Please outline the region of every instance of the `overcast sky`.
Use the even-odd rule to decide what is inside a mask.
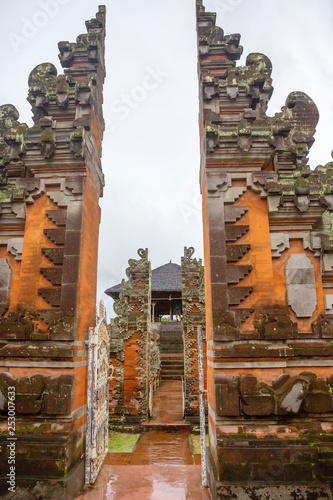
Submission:
[[[196,257],[202,257],[201,203],[198,180],[199,163],[197,67],[195,13],[195,0],[107,0],[106,80],[104,90],[104,114],[106,125],[103,146],[103,165],[106,181],[104,196],[101,201],[102,213],[100,240],[98,296],[102,298],[104,289],[121,281],[129,258],[136,258],[138,247],[148,247],[153,269],[170,261],[180,263],[184,245],[196,247]],[[331,161],[332,139],[333,99],[332,85],[333,79],[333,3],[329,0],[205,0],[206,10],[217,11],[217,24],[224,29],[225,34],[240,33],[244,50],[240,65],[250,52],[262,52],[272,60],[274,92],[269,107],[270,116],[280,110],[290,92],[300,90],[309,94],[319,107],[320,119],[310,157],[311,168]],[[2,76],[0,80],[1,104],[13,103],[20,113],[20,120],[32,125],[30,106],[26,100],[28,74],[38,63],[51,62],[61,69],[58,59],[57,43],[62,40],[75,41],[77,35],[85,32],[84,21],[95,16],[98,5],[91,0],[2,0],[0,7],[2,26],[0,37]],[[105,297],[109,316],[113,315],[112,300]]]

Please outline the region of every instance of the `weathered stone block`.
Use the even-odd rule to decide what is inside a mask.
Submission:
[[[65,241],[65,229],[44,229],[44,234],[54,243],[58,245],[63,245]]]
[[[58,267],[47,267],[45,268],[41,268],[40,271],[43,276],[54,285],[61,285],[62,277],[62,268]]]
[[[273,389],[266,384],[261,382],[259,384],[255,376],[248,375],[241,377],[240,388],[242,402],[241,406],[244,413],[249,416],[256,415],[262,416],[274,413],[275,405],[274,393]]]
[[[42,248],[42,253],[52,262],[57,265],[61,265],[63,262],[64,249],[62,248]]]
[[[308,390],[305,397],[305,410],[309,413],[322,413],[331,412],[333,409],[332,400],[332,396],[328,385],[325,380],[321,379],[311,380]]]
[[[61,289],[59,288],[40,288],[39,287],[38,292],[43,298],[43,299],[51,305],[55,307],[60,306]]]
[[[12,386],[15,387],[15,409],[18,414],[37,414],[39,413],[49,415],[67,415],[71,413],[74,379],[73,375],[62,375],[58,377],[45,376],[40,374],[21,378],[16,378],[11,374],[6,372],[0,374],[0,391],[3,403],[0,406],[0,411],[6,410],[7,404],[8,387]]]
[[[64,226],[66,225],[67,215],[67,210],[61,209],[57,210],[46,210],[45,213],[49,219],[53,222],[58,226]]]
[[[239,377],[233,377],[232,379],[226,376],[222,375],[216,375],[214,380],[215,390],[215,411],[218,416],[240,416],[239,403]]]
[[[246,244],[241,244],[243,245],[238,244],[240,245],[227,245],[226,249],[227,261],[230,262],[236,262],[242,258],[250,249],[250,245]]]
[[[57,378],[47,378],[45,381],[45,391],[47,394],[45,401],[44,412],[49,415],[67,415],[71,413],[71,406],[73,394],[73,375],[62,375]]]
[[[267,309],[257,310],[256,313],[255,326],[259,334],[265,338],[279,340],[293,338],[296,336],[298,328],[297,329],[297,324],[292,322],[288,313],[287,308],[279,307],[268,308]]]
[[[75,325],[76,323],[74,315],[66,315],[59,311],[45,310],[36,311],[38,314],[49,327],[48,331],[48,335],[51,340],[74,340],[75,336]]]
[[[8,317],[0,319],[0,339],[9,339],[18,340],[29,339],[34,329],[34,325],[32,319],[28,317],[25,317],[23,313],[17,312],[8,313]]]
[[[309,386],[310,382],[308,378],[300,375],[301,376],[293,377],[289,378],[282,386],[275,390],[275,393],[277,405],[277,414],[297,414],[300,410],[300,409],[305,397],[305,394]]]

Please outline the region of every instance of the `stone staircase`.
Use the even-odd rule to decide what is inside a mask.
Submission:
[[[182,326],[181,322],[161,322],[160,339],[161,369],[161,380],[180,380],[184,375],[184,354],[182,334]]]

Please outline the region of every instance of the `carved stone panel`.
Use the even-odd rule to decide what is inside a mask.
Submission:
[[[317,303],[314,269],[312,264],[308,257],[304,254],[292,254],[289,258],[285,268],[286,283],[287,287],[288,304],[295,313],[297,317],[311,317],[316,307]]]
[[[10,291],[12,274],[12,270],[7,259],[2,258],[0,261],[0,316],[5,312],[9,305],[10,297]]]
[[[5,372],[0,374],[0,413],[6,413],[8,400],[7,402],[8,386],[15,386],[16,399],[15,404],[16,412],[21,415],[30,414],[61,415],[70,415],[73,397],[74,379],[73,375],[67,374],[63,374],[58,377],[46,376],[40,374],[36,374],[20,378],[16,378],[10,373]]]
[[[284,373],[269,384],[260,380],[252,374],[230,377],[223,374],[215,374],[215,401],[216,415],[220,417],[227,417],[245,415],[249,417],[276,415],[282,415],[291,417],[297,415],[302,418],[306,417],[310,413],[329,413],[333,412],[332,391],[332,375],[326,379],[319,378],[314,372],[302,372],[295,376]]]

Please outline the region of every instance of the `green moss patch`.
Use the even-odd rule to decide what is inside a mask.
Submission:
[[[109,445],[108,449],[109,453],[132,453],[137,442],[141,434],[130,434],[110,431],[109,438]]]
[[[193,454],[201,454],[201,448],[200,435],[191,434],[191,438],[193,450]],[[206,445],[208,448],[209,444],[209,437],[206,433]]]

